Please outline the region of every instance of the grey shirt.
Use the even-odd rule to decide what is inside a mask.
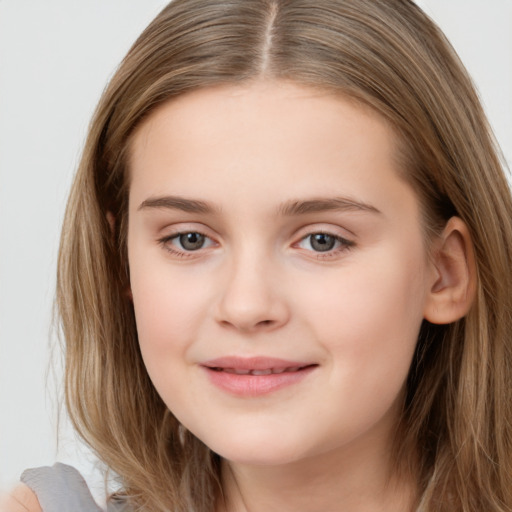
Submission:
[[[20,480],[35,493],[44,512],[103,512],[94,500],[85,481],[79,472],[73,467],[61,463],[57,463],[50,467],[46,466],[24,471]],[[110,502],[107,507],[107,512],[130,512],[126,504],[119,502]]]

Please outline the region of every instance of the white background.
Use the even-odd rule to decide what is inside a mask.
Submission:
[[[105,84],[135,38],[165,4],[162,0],[0,0],[0,491],[12,486],[24,468],[52,464],[56,459],[76,465],[97,485],[90,457],[79,446],[65,422],[58,446],[56,432],[56,385],[48,378],[51,313],[55,282],[54,278],[59,231],[69,185],[79,157],[89,118]],[[509,162],[512,158],[512,0],[426,0],[418,2],[442,27],[466,64],[477,85],[499,141]]]

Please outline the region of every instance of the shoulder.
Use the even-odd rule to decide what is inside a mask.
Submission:
[[[0,498],[0,512],[42,512],[42,509],[34,492],[25,484],[19,484],[13,491]]]
[[[64,464],[57,463],[51,467],[45,466],[24,471],[21,477],[21,484],[3,498],[0,497],[0,512],[62,512],[66,511],[81,512],[103,512],[94,499],[86,482],[78,471],[74,468]],[[130,508],[126,501],[111,501],[106,508],[110,512],[129,512]]]
[[[21,482],[27,486],[37,498],[40,508],[27,509],[31,512],[39,511],[50,512],[72,511],[77,512],[102,512],[101,508],[95,502],[87,484],[79,472],[74,468],[64,464],[57,463],[50,467],[48,466],[25,470],[21,476]],[[29,500],[34,498],[28,494]]]

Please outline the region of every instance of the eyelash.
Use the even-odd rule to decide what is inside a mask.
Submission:
[[[212,241],[212,239],[203,233],[196,231],[183,231],[167,236],[163,237],[158,240],[159,244],[167,251],[173,255],[182,258],[192,257],[194,253],[199,252],[203,247],[198,248],[196,251],[183,249],[183,250],[176,249],[171,243],[174,240],[179,239],[182,235],[196,234],[201,236],[208,240]]]
[[[323,260],[336,257],[341,253],[349,250],[354,247],[355,243],[340,236],[335,234],[324,231],[316,231],[307,234],[307,235],[301,238],[299,242],[293,245],[298,245],[309,239],[310,240],[309,244],[311,245],[312,237],[316,235],[321,235],[332,238],[335,244],[339,246],[325,251],[309,251],[314,253],[316,258]]]
[[[320,230],[309,233],[301,238],[294,246],[295,247],[309,239],[311,244],[311,237],[317,235],[321,235],[332,238],[335,243],[339,244],[338,247],[322,251],[307,250],[314,254],[317,259],[323,260],[335,257],[341,253],[349,250],[355,246],[354,242],[329,232]],[[158,239],[158,243],[168,252],[175,256],[182,258],[188,258],[193,256],[197,252],[201,251],[205,247],[201,247],[196,250],[177,249],[170,243],[184,235],[194,234],[202,236],[206,240],[215,243],[210,237],[198,231],[183,231]]]

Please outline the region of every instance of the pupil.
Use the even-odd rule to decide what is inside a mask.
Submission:
[[[180,235],[179,239],[181,244],[184,249],[193,251],[199,249],[204,245],[205,236],[198,233],[190,232],[192,233],[187,233]]]
[[[318,233],[311,236],[311,245],[313,249],[320,252],[324,252],[333,249],[335,242],[335,238],[326,234]]]

